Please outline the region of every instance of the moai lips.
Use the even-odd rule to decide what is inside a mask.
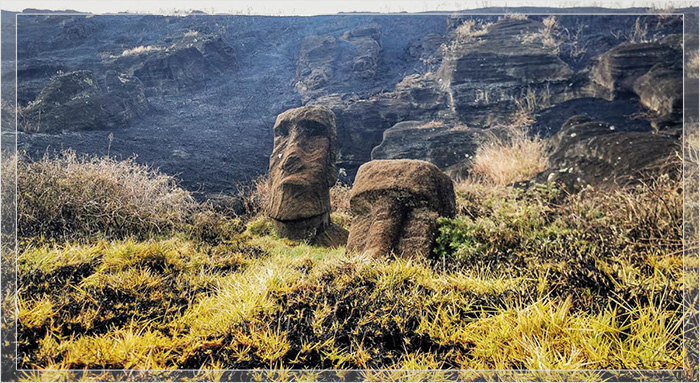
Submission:
[[[344,230],[330,223],[330,200],[329,189],[337,181],[337,172],[335,166],[337,147],[335,116],[332,111],[323,107],[313,106],[291,109],[279,115],[274,127],[274,146],[269,165],[271,196],[268,215],[275,220],[279,236],[297,240],[306,240],[315,244],[330,246],[343,245],[347,235]]]
[[[455,195],[451,179],[431,163],[418,160],[376,160],[364,164],[359,168],[351,194],[351,209],[354,216],[349,236],[347,249],[351,252],[364,252],[374,256],[383,256],[392,253],[409,257],[420,255],[427,256],[432,250],[437,232],[437,217],[453,217],[455,213]]]

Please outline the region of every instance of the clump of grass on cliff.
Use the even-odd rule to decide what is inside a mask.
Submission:
[[[527,128],[516,125],[510,125],[501,129],[500,134],[493,134],[490,139],[478,147],[472,162],[472,176],[480,181],[497,185],[505,185],[529,179],[536,174],[546,169],[547,165],[547,157],[544,146],[544,142],[541,138],[528,134]]]
[[[700,56],[697,50],[691,54],[691,56],[686,65],[687,76],[690,78],[698,78],[700,74],[699,72],[700,62]]]

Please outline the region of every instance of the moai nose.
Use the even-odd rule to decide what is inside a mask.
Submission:
[[[283,157],[281,168],[282,166],[283,171],[290,173],[295,173],[305,169],[304,161],[302,161],[303,156],[300,154],[298,149],[292,149],[282,154],[282,159]]]

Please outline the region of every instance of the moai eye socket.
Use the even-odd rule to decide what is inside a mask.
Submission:
[[[313,120],[303,120],[298,123],[302,126],[305,133],[310,136],[323,135],[327,134],[327,127],[323,124],[317,121]]]
[[[290,128],[291,124],[289,121],[282,121],[274,127],[274,134],[277,136],[287,136],[289,133]]]

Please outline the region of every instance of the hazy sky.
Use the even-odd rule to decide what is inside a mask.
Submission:
[[[697,6],[697,1],[643,0],[593,0],[585,1],[563,0],[410,0],[338,0],[334,1],[324,0],[274,0],[270,1],[236,0],[231,1],[213,0],[156,0],[124,0],[120,1],[98,0],[3,0],[1,9],[17,11],[28,8],[59,10],[68,9],[96,13],[113,13],[126,11],[135,12],[158,13],[197,9],[210,13],[232,13],[282,15],[308,15],[358,11],[377,12],[401,12],[450,11],[464,9],[471,9],[491,6],[508,7],[525,6],[599,6],[621,8],[655,6],[659,8],[691,6]]]

